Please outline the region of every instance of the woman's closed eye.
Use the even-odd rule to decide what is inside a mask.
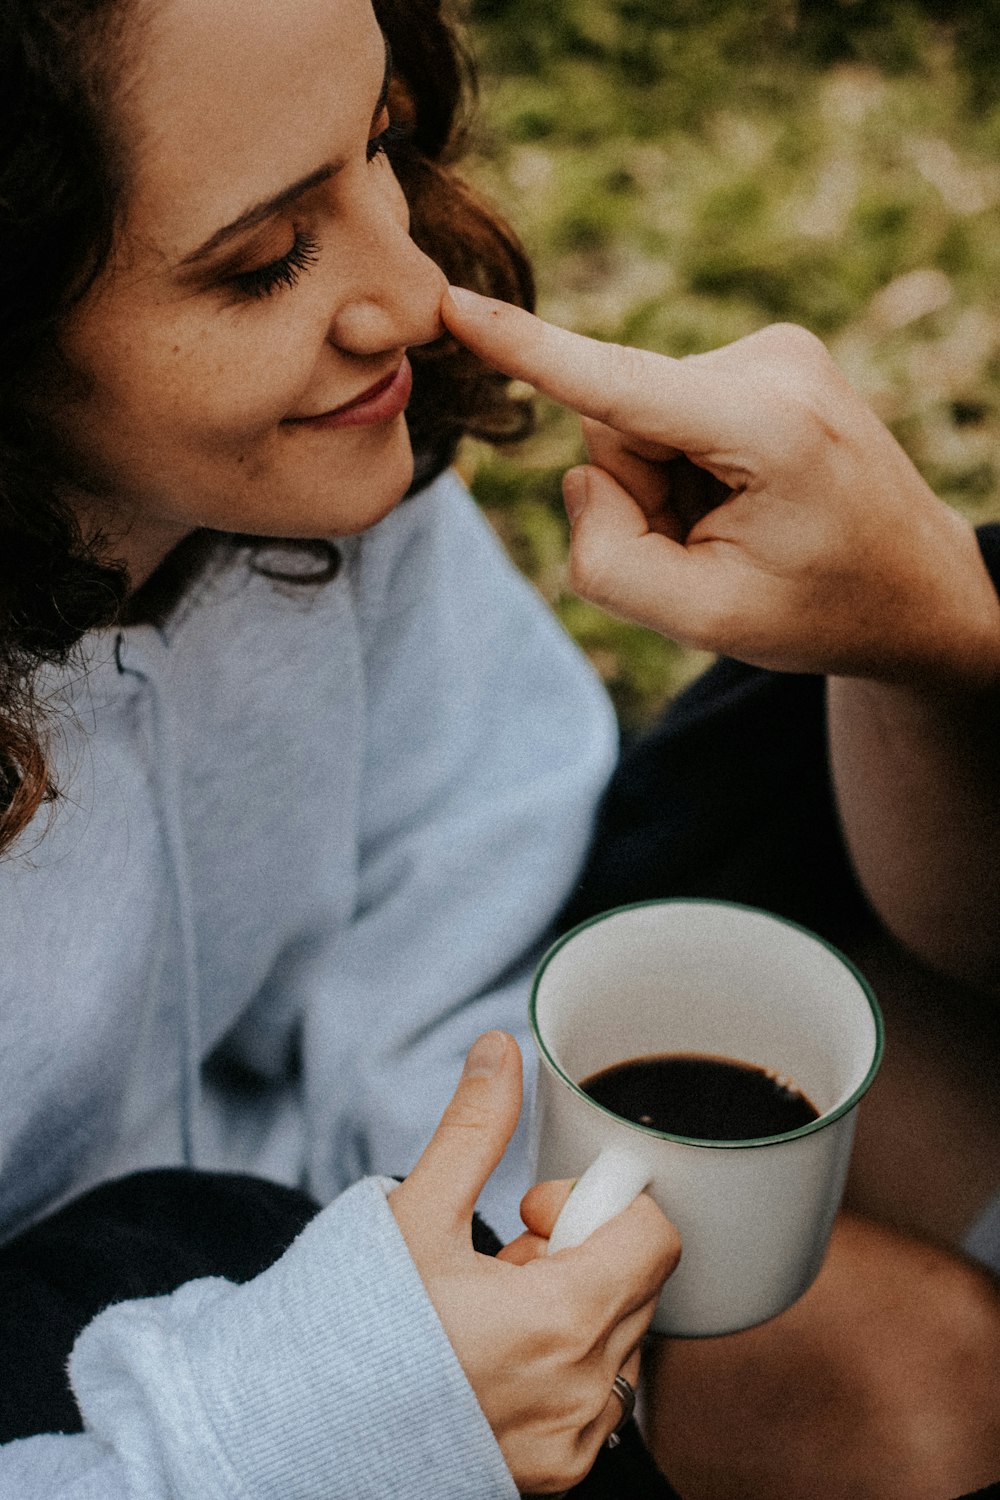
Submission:
[[[284,255],[262,266],[232,275],[228,283],[243,296],[254,298],[263,298],[283,289],[290,289],[295,286],[301,273],[313,265],[319,254],[318,241],[302,231],[296,229],[291,247]]]

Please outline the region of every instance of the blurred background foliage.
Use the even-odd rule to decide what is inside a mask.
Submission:
[[[727,342],[777,319],[798,321],[823,336],[842,369],[889,425],[939,494],[977,520],[1000,517],[1000,0],[754,0],[464,0],[481,76],[481,104],[465,173],[498,204],[521,235],[536,265],[541,315],[590,335],[684,356]],[[706,659],[603,614],[567,592],[560,474],[583,455],[575,418],[540,400],[536,435],[507,453],[468,442],[459,464],[510,551],[597,665],[628,729],[644,725]]]

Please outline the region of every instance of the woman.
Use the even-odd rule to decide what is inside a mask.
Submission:
[[[40,1399],[0,1451],[2,1495],[495,1495],[560,1490],[583,1477],[623,1415],[616,1376],[635,1383],[641,1337],[677,1252],[676,1235],[645,1199],[573,1255],[545,1262],[530,1234],[495,1259],[472,1253],[471,1208],[516,1127],[521,1063],[504,1028],[522,1024],[525,973],[583,855],[591,807],[614,754],[610,715],[598,687],[499,552],[447,464],[461,430],[508,436],[521,421],[496,382],[438,336],[443,273],[527,302],[531,280],[510,236],[448,176],[461,83],[454,43],[433,1],[289,0],[248,10],[241,0],[24,0],[3,10],[2,358],[3,864],[0,870],[3,1030],[1,1218],[15,1291],[33,1252],[67,1230],[71,1260],[81,1220],[46,1216],[86,1187],[138,1168],[189,1165],[251,1172],[335,1198],[279,1259],[221,1254],[171,1295],[124,1302],[178,1283],[135,1267],[74,1344],[68,1419]],[[492,1216],[506,1230],[526,1182],[520,1140],[492,1181]],[[402,1187],[381,1174],[407,1172],[433,1128],[473,1037],[484,1031],[441,1128]],[[200,1178],[167,1202],[166,1219],[190,1196],[186,1234],[215,1201]],[[527,1215],[542,1234],[554,1208],[548,1188]],[[411,385],[419,495],[405,413]],[[285,1243],[310,1216],[295,1205]],[[77,1305],[73,1269],[57,1289]],[[388,162],[398,124],[411,134]]]

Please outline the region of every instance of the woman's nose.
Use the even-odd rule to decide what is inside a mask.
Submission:
[[[330,343],[351,354],[366,355],[430,342],[444,332],[438,309],[448,280],[438,265],[417,247],[404,226],[399,226],[389,246],[383,238],[377,250],[359,268],[357,288],[340,302],[329,330]]]

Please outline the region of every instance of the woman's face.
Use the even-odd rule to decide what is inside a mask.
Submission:
[[[135,28],[137,58],[122,107],[132,182],[122,245],[98,286],[72,318],[63,342],[71,363],[82,372],[81,395],[64,399],[56,418],[91,498],[79,503],[85,520],[128,532],[122,550],[138,582],[180,537],[195,527],[294,537],[344,535],[370,526],[394,506],[411,482],[412,458],[403,409],[409,385],[405,348],[437,337],[444,276],[409,238],[407,204],[378,140],[388,126],[386,44],[367,0],[160,0]],[[375,385],[377,394],[345,411]]]

